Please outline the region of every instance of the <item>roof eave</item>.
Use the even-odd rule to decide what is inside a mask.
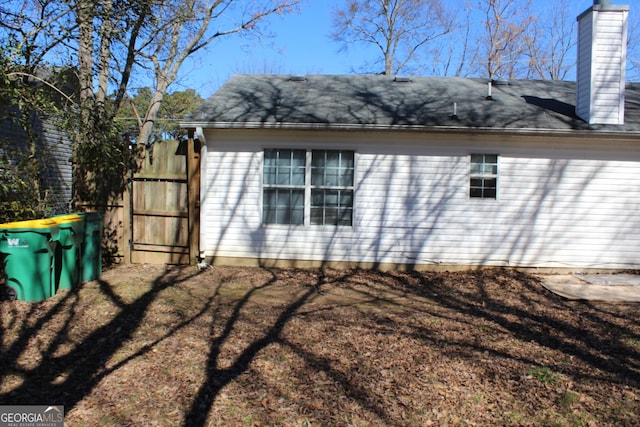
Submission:
[[[180,127],[186,129],[244,129],[248,130],[265,129],[298,130],[374,131],[399,131],[428,132],[468,134],[480,133],[491,134],[543,135],[566,135],[597,138],[610,137],[635,139],[640,137],[640,131],[601,129],[563,129],[541,128],[515,128],[481,127],[446,125],[417,125],[395,124],[387,125],[377,124],[327,123],[268,122],[233,122],[185,121],[180,123]]]

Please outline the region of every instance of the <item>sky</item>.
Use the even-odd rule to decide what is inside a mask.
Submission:
[[[185,64],[186,72],[179,85],[195,89],[204,97],[209,96],[234,74],[243,73],[312,74],[348,74],[352,72],[353,60],[362,60],[356,52],[339,53],[340,45],[330,39],[331,25],[331,11],[336,2],[331,0],[306,0],[300,11],[282,16],[272,16],[263,28],[273,36],[259,40],[234,36],[211,46],[206,54],[189,64]]]
[[[304,0],[299,13],[270,17],[263,27],[273,36],[261,40],[233,36],[215,43],[196,59],[184,64],[181,77],[171,90],[195,89],[201,96],[208,98],[234,74],[244,73],[309,74],[353,74],[353,70],[375,54],[373,50],[362,47],[353,47],[346,51],[340,51],[340,45],[330,38],[332,27],[332,11],[343,2],[339,0]],[[640,15],[640,0],[611,0],[612,5],[630,5],[630,22],[634,20],[636,11]],[[593,5],[593,0],[568,0],[575,16]],[[549,0],[543,0],[536,3],[544,7]],[[445,5],[453,0],[444,0]]]

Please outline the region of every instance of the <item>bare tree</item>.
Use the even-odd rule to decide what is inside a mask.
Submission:
[[[640,14],[631,12],[628,17],[627,59],[628,62],[626,75],[627,81],[640,81]]]
[[[151,134],[161,103],[170,85],[176,80],[179,71],[186,59],[212,43],[216,39],[234,34],[250,32],[260,34],[258,23],[270,15],[290,13],[301,0],[239,2],[230,0],[215,0],[208,3],[198,0],[167,0],[154,9],[154,16],[158,19],[158,23],[148,34],[143,43],[146,48],[140,51],[140,57],[145,59],[151,66],[155,80],[155,89],[138,138],[142,142],[146,142]],[[237,6],[244,5],[240,11]],[[216,31],[211,30],[215,25]],[[234,16],[238,18],[229,19]]]
[[[346,48],[352,45],[361,45],[374,46],[381,56],[374,63],[383,65],[383,74],[392,75],[402,71],[407,72],[417,52],[430,42],[451,31],[452,20],[440,0],[347,0],[343,8],[334,10],[332,38]]]
[[[529,12],[531,1],[517,2],[513,0],[480,0],[478,6],[483,14],[483,23],[484,29],[481,39],[481,68],[485,70],[487,77],[491,80],[498,78],[513,78],[524,74],[522,70],[527,68],[522,64],[526,61],[524,55],[526,46],[524,37],[535,19]]]
[[[235,34],[263,35],[259,26],[269,16],[291,12],[302,0],[30,0],[24,3],[6,0],[0,0],[0,40],[3,46],[1,53],[8,60],[27,62],[32,67],[15,72],[13,76],[35,77],[35,67],[51,64],[71,65],[77,72],[78,89],[77,106],[68,112],[80,112],[74,125],[76,141],[74,145],[75,164],[94,173],[78,172],[76,189],[88,175],[95,177],[95,186],[108,185],[126,166],[122,147],[129,145],[122,142],[115,116],[127,98],[132,79],[138,74],[153,78],[152,100],[144,113],[136,139],[140,144],[148,142],[163,99],[170,87],[177,80],[181,68],[187,59],[203,51],[217,39]]]
[[[576,43],[576,22],[574,17],[569,15],[569,10],[567,0],[559,0],[552,3],[545,9],[546,13],[533,22],[530,29],[525,38],[529,60],[529,74],[544,80],[563,80],[575,65],[575,60],[570,59],[570,54]]]
[[[24,72],[35,71],[36,67],[44,65],[46,59],[65,48],[76,28],[72,11],[67,3],[56,0],[27,0],[20,2],[9,0],[0,0],[0,38],[3,53],[8,61],[20,64]]]
[[[471,72],[469,69],[469,64],[474,62],[478,54],[478,48],[472,37],[472,34],[474,30],[472,14],[473,11],[471,3],[466,2],[451,6],[452,20],[452,27],[457,30],[451,31],[432,44],[428,54],[430,60],[424,60],[425,67],[430,75],[441,76],[452,76],[459,77],[464,76]],[[428,67],[429,62],[431,64],[429,69]]]

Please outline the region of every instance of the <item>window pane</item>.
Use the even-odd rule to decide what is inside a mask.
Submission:
[[[291,162],[290,155],[285,155],[290,153],[283,152],[279,152],[279,154],[275,162],[275,166],[279,168],[291,167]]]
[[[305,171],[304,167],[301,168],[299,167],[293,170],[292,169],[291,181],[291,185],[304,185],[305,181]]]
[[[339,177],[340,175],[340,170],[338,169],[334,169],[330,168],[325,170],[325,180],[324,185],[327,186],[338,186],[340,182],[341,181]]]
[[[332,209],[329,208],[325,209],[325,220],[324,225],[338,225],[338,220],[337,222],[338,216],[338,209]]]
[[[324,204],[324,191],[320,190],[313,190],[312,193],[312,199],[311,197],[312,202],[312,206],[323,206]]]
[[[263,222],[266,224],[303,224],[304,220],[304,190],[276,189],[265,189],[263,193]]]
[[[495,190],[497,187],[497,180],[494,178],[486,178],[488,179],[484,179],[483,186],[486,189],[491,189]]]
[[[291,150],[292,152],[292,166],[301,167],[305,168],[306,160],[306,150]]]
[[[337,186],[353,186],[354,154],[352,151],[347,151],[329,150],[327,151],[317,150],[312,151],[312,178],[311,185],[328,187]]]
[[[311,174],[311,185],[314,186],[323,186],[324,184],[324,169],[312,169]]]
[[[483,196],[482,188],[472,187],[471,186],[469,196],[472,198],[482,198]]]
[[[264,150],[264,163],[265,167],[274,167],[276,164],[278,151],[273,149],[268,149]]]
[[[484,162],[487,163],[497,164],[497,160],[498,156],[496,155],[484,155]]]
[[[290,192],[286,190],[276,190],[276,207],[281,208],[287,208],[292,205],[291,204],[291,199],[290,201],[291,196]]]
[[[471,163],[474,164],[480,164],[484,163],[484,155],[480,154],[471,154]]]
[[[324,166],[328,168],[339,168],[340,166],[340,158],[341,156],[340,151],[326,151],[326,157],[325,164]]]
[[[340,178],[339,183],[338,185],[342,186],[349,187],[353,186],[353,178],[354,174],[353,169],[347,169],[345,170],[344,170]]]
[[[471,174],[477,175],[478,174],[482,174],[484,170],[483,165],[484,164],[478,163],[471,163],[471,169],[470,167]]]
[[[277,182],[276,179],[276,172],[277,171],[268,169],[265,166],[264,175],[264,184],[269,185],[275,184]]]
[[[312,198],[311,215],[310,219],[312,225],[351,225],[352,217],[353,191],[349,190],[312,190]]]
[[[488,188],[483,191],[483,197],[486,198],[491,198],[495,199],[496,197],[496,189],[494,188]]]
[[[484,172],[485,174],[496,175],[498,171],[497,169],[497,165],[495,164],[485,164],[484,168]]]
[[[276,222],[275,216],[276,212],[275,208],[277,195],[276,190],[264,190],[263,195],[263,223],[271,224]]]
[[[352,151],[342,151],[341,166],[343,168],[349,169],[353,169],[354,167],[354,152]]]
[[[340,205],[343,207],[347,207],[352,208],[353,204],[353,191],[341,191],[341,196]]]
[[[314,168],[323,168],[325,164],[325,151],[318,150],[314,150],[313,152],[312,150],[312,162],[311,166]]]
[[[290,169],[287,167],[281,167],[276,170],[277,178],[275,184],[280,185],[289,185],[290,183]]]
[[[263,180],[265,185],[304,185],[306,155],[305,150],[285,150],[269,149],[264,151],[264,165]]]
[[[288,224],[297,225],[302,225],[304,222],[304,209],[302,208],[297,208],[291,210]]]
[[[313,225],[324,225],[324,209],[320,208],[311,208],[310,213],[310,223]]]
[[[346,209],[341,209],[339,213],[339,219],[338,225],[345,225],[349,226],[352,225],[352,209],[348,208],[344,208]]]
[[[290,195],[291,204],[292,208],[299,209],[304,209],[304,190],[291,190]]]
[[[483,184],[483,179],[481,178],[472,178],[471,177],[470,182],[471,187],[480,188],[482,188]]]
[[[272,207],[276,205],[277,195],[277,190],[269,189],[265,189],[263,193],[263,205],[266,207]]]
[[[338,206],[339,206],[339,193],[336,191],[327,191],[325,194],[325,206],[331,207]]]

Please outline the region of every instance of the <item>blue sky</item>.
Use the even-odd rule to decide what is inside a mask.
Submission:
[[[338,44],[330,39],[331,25],[331,12],[335,1],[327,0],[306,0],[299,13],[271,17],[263,28],[273,36],[259,40],[234,36],[214,44],[196,61],[185,65],[185,75],[179,85],[195,89],[203,96],[209,96],[231,76],[238,73],[330,74],[349,74],[354,60],[360,60],[360,56],[352,52],[340,53]]]
[[[332,17],[331,13],[337,4],[342,4],[342,0],[304,0],[299,13],[271,17],[264,24],[265,30],[274,36],[262,40],[233,36],[214,44],[196,59],[184,64],[180,80],[173,86],[172,90],[194,89],[205,98],[213,94],[228,78],[237,73],[329,74],[349,74],[368,57],[375,54],[370,48],[368,55],[364,47],[354,47],[345,52],[340,50],[340,45],[330,39]],[[630,21],[633,22],[635,13],[640,13],[640,0],[612,0],[611,4],[623,4],[630,5]],[[593,0],[568,0],[575,16],[593,4]],[[537,2],[540,8],[548,6],[547,0]],[[459,0],[444,0],[445,4],[451,4]]]

